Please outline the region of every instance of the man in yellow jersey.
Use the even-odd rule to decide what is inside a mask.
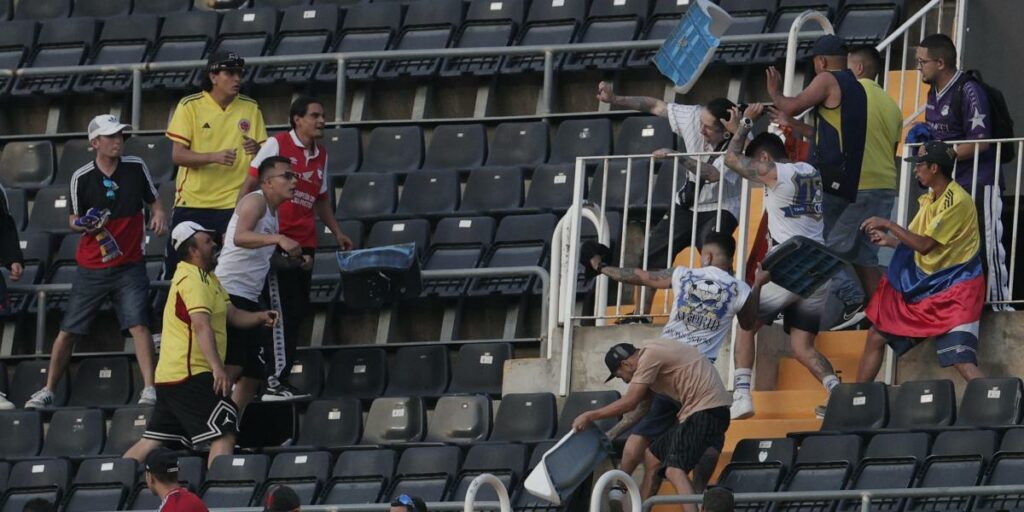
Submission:
[[[181,99],[167,128],[166,136],[173,141],[172,159],[178,166],[172,228],[183,221],[193,221],[205,226],[223,236],[235,206],[239,190],[247,175],[251,160],[267,137],[263,116],[256,101],[239,93],[244,69],[244,60],[235,53],[221,50],[213,53],[208,61],[202,91]],[[173,275],[177,260],[173,248],[168,247],[164,276]]]
[[[230,397],[232,384],[223,364],[226,351],[226,329],[229,322],[234,327],[251,329],[261,325],[274,326],[278,319],[278,311],[245,312],[231,305],[227,293],[213,272],[217,262],[214,232],[192,221],[184,221],[173,229],[170,241],[180,260],[175,272],[163,314],[163,328],[160,354],[155,373],[156,401],[153,412],[142,438],[125,453],[124,457],[143,462],[148,453],[167,442],[176,442],[192,448],[197,443],[210,442],[209,459],[210,464],[219,455],[233,453],[238,426],[238,412]]]

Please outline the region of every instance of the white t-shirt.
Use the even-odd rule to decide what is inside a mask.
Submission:
[[[254,249],[239,247],[234,242],[237,223],[239,219],[236,207],[224,235],[224,246],[218,258],[215,274],[227,292],[231,295],[239,296],[257,303],[270,268],[270,259],[277,246],[272,245]],[[261,234],[277,234],[279,230],[278,218],[276,214],[272,213],[268,204],[264,212],[252,230]],[[263,194],[260,189],[243,197],[239,204],[253,194]]]
[[[722,179],[718,182],[703,182],[695,207],[697,212],[716,211],[718,207],[719,193],[722,197],[722,209],[731,213],[738,219],[740,214],[740,198],[742,178],[734,173],[725,171],[724,158],[720,156],[712,159],[706,156],[699,159],[705,163],[711,160],[711,165],[717,168]],[[667,117],[673,132],[682,138],[688,152],[706,152],[713,151],[700,132],[701,127],[700,114],[704,107],[697,105],[686,105],[671,103],[667,105]],[[696,173],[687,174],[690,181],[697,181]]]
[[[715,267],[697,268],[675,267],[672,277],[674,306],[660,337],[681,341],[696,348],[711,360],[715,360],[726,335],[730,329],[733,317],[741,310],[750,293],[750,287],[727,272]]]
[[[805,161],[796,163],[776,163],[777,182],[774,188],[765,187],[765,208],[768,219],[768,230],[772,242],[782,244],[794,236],[803,236],[823,244],[822,183],[819,171]]]

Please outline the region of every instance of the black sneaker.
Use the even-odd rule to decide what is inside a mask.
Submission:
[[[843,314],[838,323],[829,330],[831,331],[839,331],[854,328],[866,317],[863,304],[847,304],[844,309]]]
[[[625,317],[617,321],[615,325],[640,324],[651,324],[653,320],[649,317],[645,316],[628,316],[630,317]]]
[[[311,397],[311,395],[303,392],[286,383],[281,383],[275,387],[267,387],[260,400],[267,402],[272,401],[282,401],[302,399]]]

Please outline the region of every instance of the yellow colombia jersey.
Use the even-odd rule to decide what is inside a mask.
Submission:
[[[867,119],[865,147],[858,190],[887,189],[895,190],[897,186],[897,171],[893,155],[902,133],[903,116],[899,107],[873,79],[859,79],[865,90],[867,101]]]
[[[923,271],[930,274],[949,267],[965,263],[977,254],[980,248],[979,233],[976,209],[971,198],[962,187],[955,182],[951,182],[940,197],[934,198],[930,191],[919,197],[920,209],[908,228],[914,233],[930,237],[937,241],[940,245],[928,254],[915,253],[915,263]]]
[[[159,358],[155,373],[156,384],[176,383],[194,375],[212,370],[201,350],[192,327],[190,313],[205,312],[210,314],[210,321],[215,337],[217,351],[223,363],[226,351],[226,324],[229,296],[215,275],[204,271],[187,262],[179,262],[173,277],[163,315],[163,327]]]
[[[243,150],[243,134],[262,144],[267,138],[263,116],[255,100],[240,94],[223,110],[208,93],[204,91],[184,98],[179,102],[166,132],[166,136],[196,152],[203,153],[215,152],[227,149],[236,149],[236,158],[233,166],[229,167],[217,164],[211,164],[196,168],[179,167],[176,179],[175,206],[212,209],[234,209],[238,192],[248,172],[251,158]]]

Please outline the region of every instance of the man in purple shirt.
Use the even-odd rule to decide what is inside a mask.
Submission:
[[[957,68],[957,51],[949,36],[934,34],[924,38],[916,50],[917,63],[924,83],[931,85],[926,105],[925,120],[933,136],[938,140],[950,141],[992,138],[992,119],[989,100],[983,87],[976,81],[970,79]],[[987,302],[1005,301],[1010,299],[1006,254],[1002,243],[1003,227],[1001,222],[1002,206],[1001,194],[1003,177],[996,177],[996,147],[989,143],[956,145],[957,162],[954,171],[955,180],[975,199],[981,236],[981,254],[987,282]],[[993,311],[1011,311],[1007,304],[992,304]],[[977,151],[977,172],[975,177],[974,162]]]

